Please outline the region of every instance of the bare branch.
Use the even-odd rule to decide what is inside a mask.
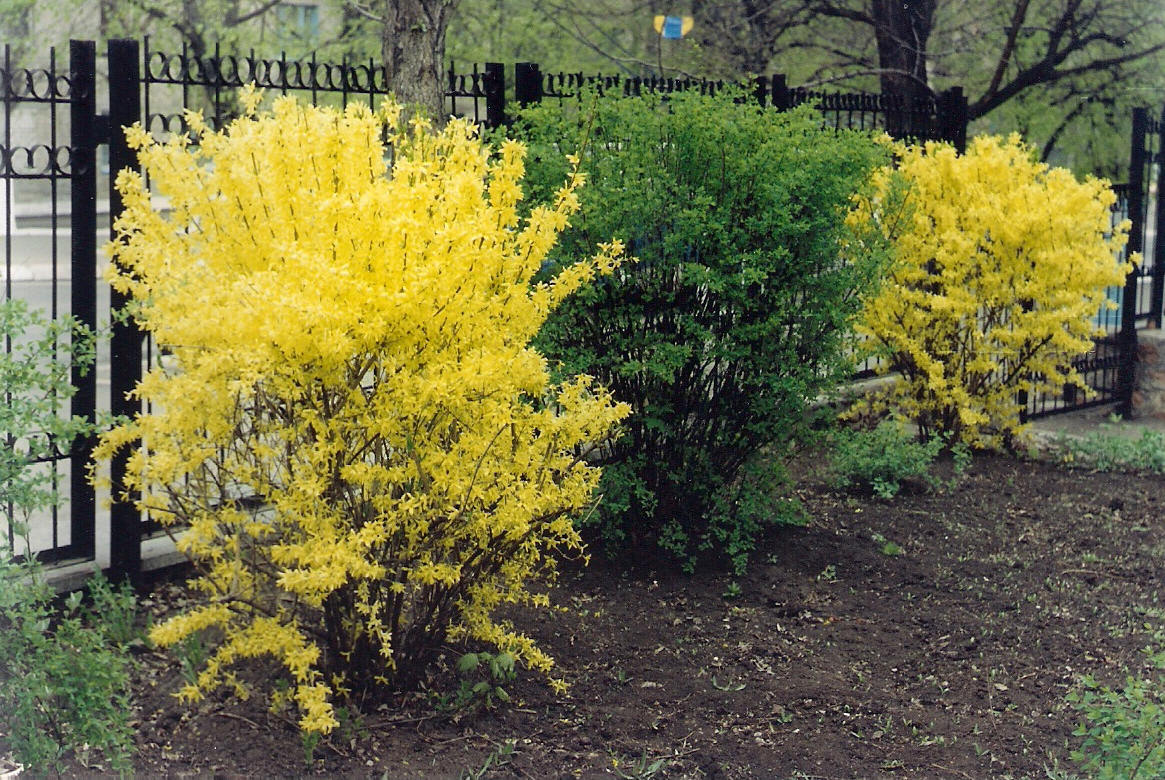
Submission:
[[[968,106],[968,116],[972,120],[983,116],[1007,102],[1026,90],[1037,85],[1046,85],[1127,64],[1143,59],[1165,50],[1165,40],[1150,47],[1132,52],[1126,55],[1092,60],[1076,67],[1059,69],[1055,66],[1064,61],[1067,55],[1055,58],[1046,58],[1020,72],[1008,83],[992,94],[986,94]]]
[[[245,14],[233,18],[230,23],[232,26],[241,24],[263,15],[273,8],[281,4],[284,0],[267,0],[257,8]]]
[[[375,14],[367,4],[356,2],[353,0],[346,0],[344,6],[348,8],[361,17],[375,22],[382,25],[386,22],[386,18],[382,15]]]
[[[997,91],[1015,51],[1016,42],[1026,16],[1030,0],[1019,0],[1009,26],[1006,42],[998,61],[997,66],[990,83],[986,90],[986,94],[992,94]]]

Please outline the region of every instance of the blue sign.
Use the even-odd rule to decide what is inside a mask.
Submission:
[[[662,32],[663,39],[681,39],[683,36],[683,20],[681,17],[667,16],[664,21]]]

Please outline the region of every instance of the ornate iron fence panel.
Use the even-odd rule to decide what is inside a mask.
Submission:
[[[20,300],[47,319],[58,320],[70,315],[92,330],[97,328],[96,197],[96,51],[92,42],[72,42],[66,66],[55,49],[50,50],[47,68],[28,68],[14,62],[10,46],[5,46],[0,74],[0,99],[3,105],[3,137],[0,146],[0,222],[4,251],[3,282],[5,300]],[[56,453],[36,465],[62,499],[61,504],[25,518],[11,502],[3,508],[3,532],[9,545],[16,543],[15,520],[27,520],[27,543],[32,552],[47,563],[95,558],[96,495],[87,478],[93,442],[82,438],[67,452]],[[73,369],[72,378],[76,391],[71,400],[51,399],[58,413],[95,419],[97,407],[97,372]],[[3,446],[16,450],[22,446],[15,430],[1,431]],[[6,335],[3,348],[9,357],[21,347]],[[67,361],[67,356],[58,353],[53,359]]]

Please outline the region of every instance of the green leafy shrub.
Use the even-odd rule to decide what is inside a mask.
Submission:
[[[0,723],[17,760],[29,767],[42,768],[57,767],[70,752],[86,763],[102,756],[115,769],[123,772],[129,769],[134,735],[129,725],[129,657],[127,647],[116,643],[107,631],[106,615],[82,607],[82,592],[71,594],[60,611],[55,607],[53,593],[34,563],[0,562]]]
[[[876,252],[844,258],[848,235],[844,217],[851,199],[887,154],[869,135],[823,129],[812,109],[779,114],[729,96],[684,96],[582,100],[578,107],[539,106],[525,112],[514,132],[531,147],[527,167],[533,203],[550,202],[555,184],[567,171],[561,152],[579,154],[588,185],[580,191],[581,215],[551,255],[548,273],[592,254],[605,240],[620,239],[638,260],[595,282],[549,317],[540,337],[540,349],[565,372],[593,375],[633,409],[621,438],[603,452],[602,505],[589,519],[615,547],[628,538],[658,542],[691,569],[702,550],[717,549],[741,569],[763,524],[784,516],[779,473],[768,463],[783,453],[804,419],[807,402],[848,375],[845,340],[860,297],[877,280],[881,265]]]
[[[1149,654],[1148,664],[1157,673],[1153,678],[1128,676],[1123,690],[1099,685],[1091,675],[1083,678],[1081,690],[1071,692],[1067,698],[1083,719],[1073,735],[1084,738],[1081,747],[1071,753],[1073,760],[1080,762],[1088,776],[1096,780],[1130,780],[1165,776],[1165,673],[1165,653],[1157,652]]]
[[[943,439],[935,438],[921,444],[898,420],[885,420],[872,430],[839,429],[832,437],[831,468],[832,486],[837,489],[861,488],[868,489],[881,498],[888,499],[898,494],[903,480],[929,477],[931,465],[942,449]]]
[[[481,709],[492,709],[499,703],[509,703],[510,697],[504,686],[516,681],[515,659],[513,655],[504,652],[495,654],[483,651],[467,653],[459,658],[456,667],[460,678],[457,691],[451,696],[440,697],[438,702],[441,709],[452,711],[477,711]]]
[[[94,360],[94,336],[68,317],[48,323],[19,299],[8,299],[0,303],[0,335],[11,340],[12,350],[0,352],[0,389],[6,402],[0,405],[0,432],[4,437],[0,444],[0,506],[11,507],[16,523],[26,520],[31,513],[59,502],[57,487],[51,472],[35,465],[67,450],[74,438],[93,431],[93,426],[84,419],[59,415],[56,409],[75,393],[70,381],[72,364],[89,367]]]
[[[19,762],[40,771],[58,767],[70,751],[86,763],[102,757],[116,770],[127,771],[133,741],[128,721],[128,649],[118,641],[132,636],[134,603],[132,592],[113,588],[98,576],[91,585],[93,607],[82,607],[83,593],[71,593],[60,610],[27,539],[27,522],[33,513],[61,503],[51,472],[36,466],[42,460],[67,449],[75,437],[94,431],[90,421],[58,415],[58,405],[71,396],[70,371],[75,360],[82,368],[91,365],[93,337],[70,320],[47,323],[18,300],[0,302],[0,333],[13,347],[0,355],[0,390],[8,401],[0,410],[0,428],[6,436],[0,451],[0,500],[9,510],[6,527],[0,535],[0,732]]]

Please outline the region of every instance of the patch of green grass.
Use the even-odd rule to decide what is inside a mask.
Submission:
[[[1054,458],[1059,462],[1074,468],[1086,468],[1103,472],[1142,472],[1158,474],[1165,473],[1165,435],[1159,431],[1144,429],[1139,437],[1122,436],[1114,432],[1114,425],[1104,425],[1101,430],[1081,439],[1061,434],[1054,442],[1051,451]]]

